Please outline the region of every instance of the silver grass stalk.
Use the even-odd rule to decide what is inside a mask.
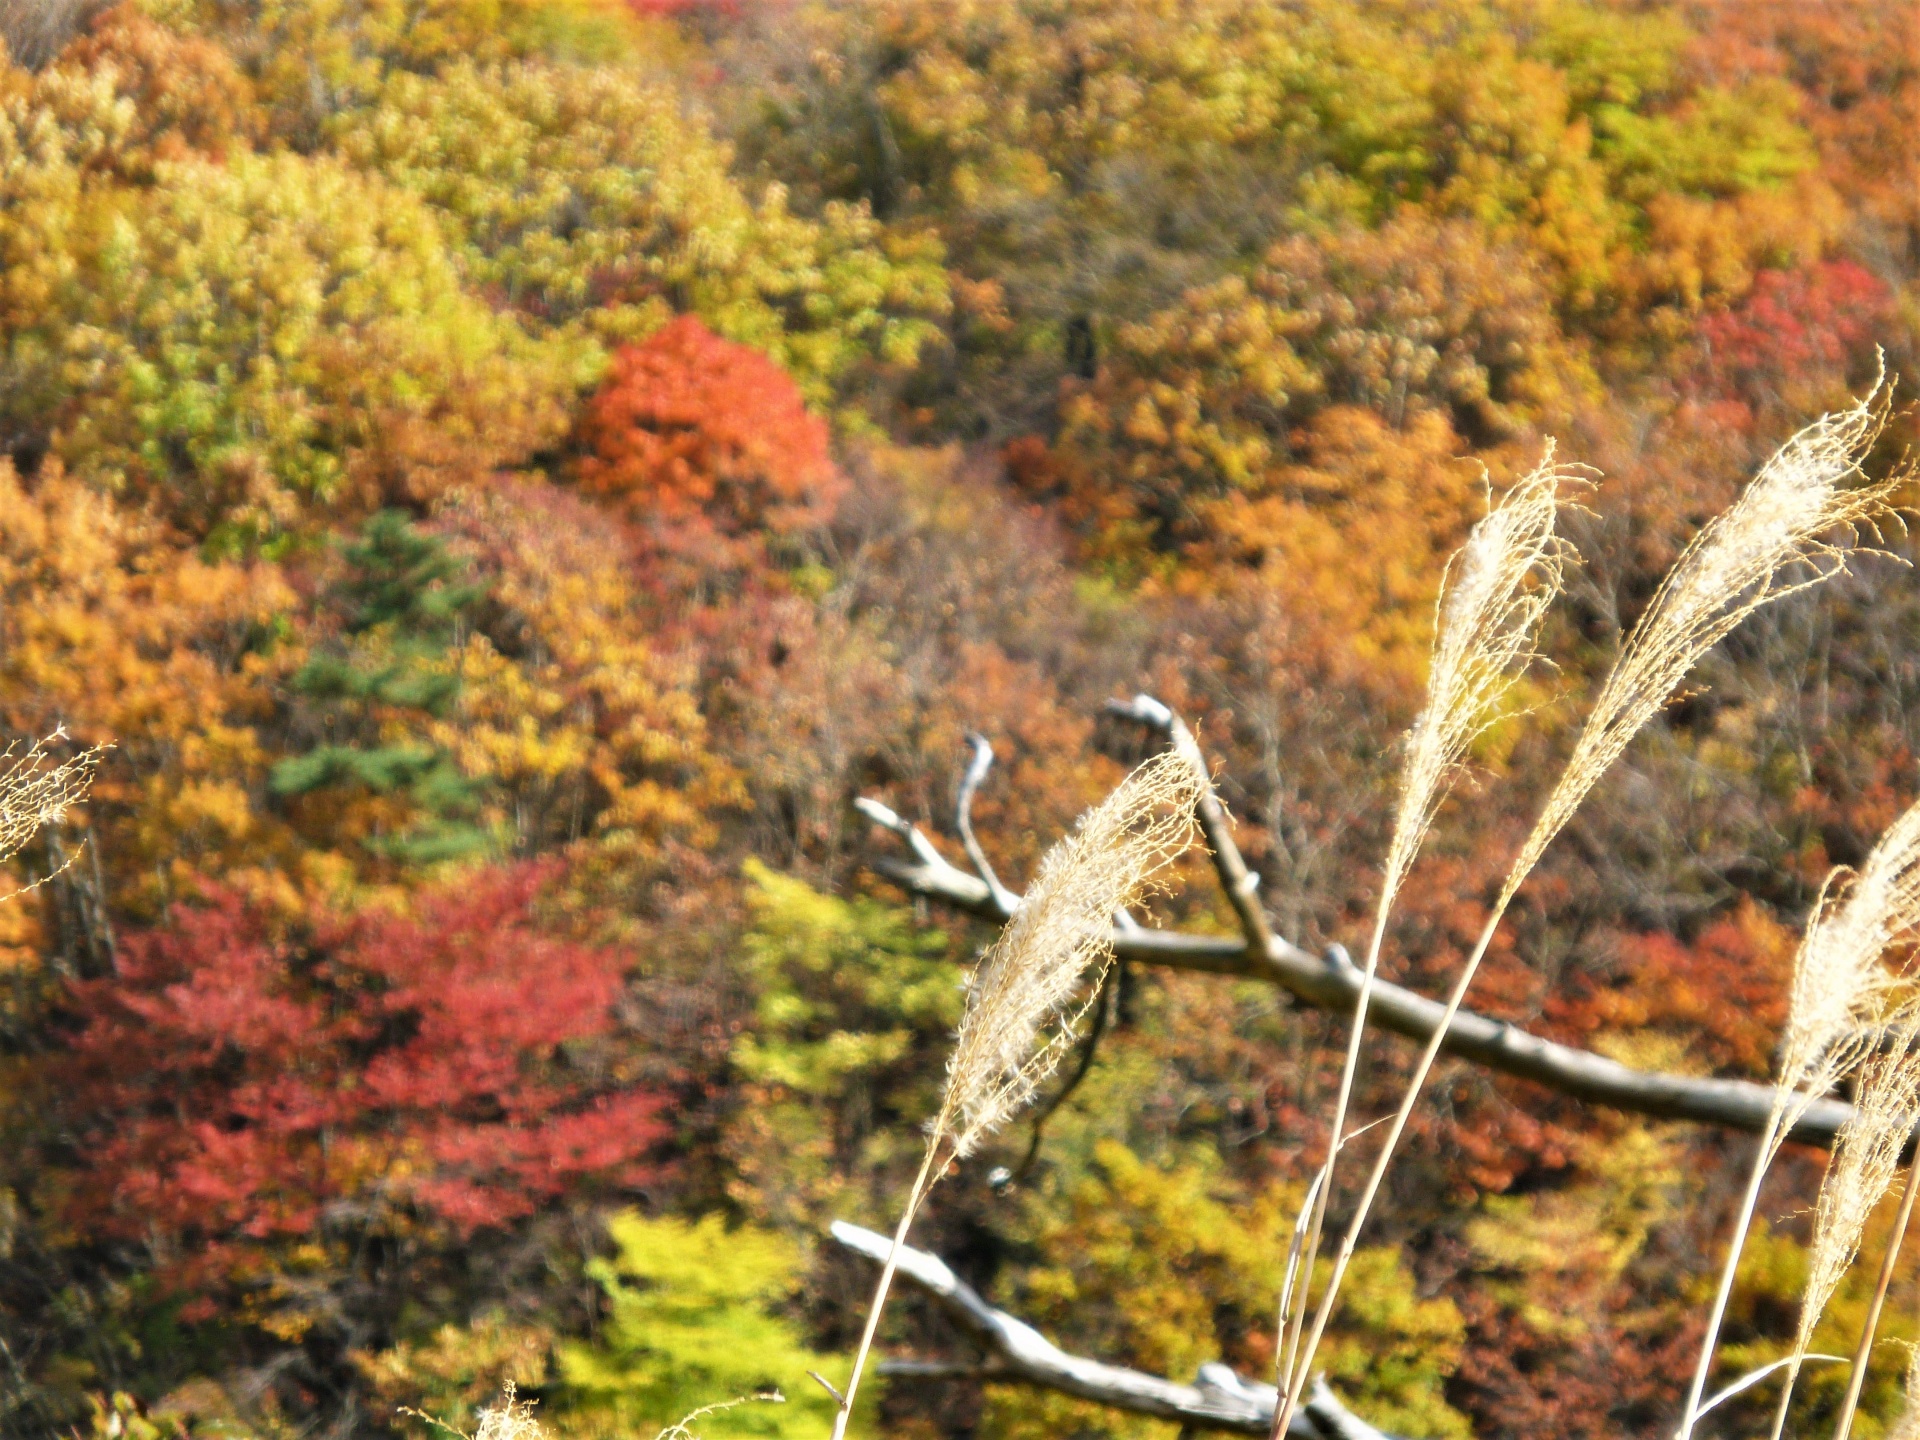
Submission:
[[[1783,1429],[1797,1377],[1815,1329],[1842,1278],[1856,1260],[1869,1216],[1892,1187],[1920,1099],[1920,1027],[1910,1020],[1883,1034],[1879,1047],[1862,1062],[1854,1115],[1840,1132],[1816,1204],[1814,1231],[1798,1326],[1772,1433],[1777,1438]]]
[[[917,1209],[948,1164],[969,1154],[1024,1107],[1071,1046],[1085,1009],[1088,977],[1101,975],[1112,959],[1111,918],[1141,900],[1196,836],[1195,810],[1205,779],[1179,751],[1167,751],[1144,762],[1048,852],[1018,909],[976,970],[950,1058],[943,1102],[930,1126],[927,1149],[882,1271],[833,1431],[834,1440],[843,1436],[899,1256]]]
[[[1916,1173],[1917,1151],[1915,1159],[1909,1159],[1902,1196],[1883,1251],[1879,1273],[1852,1358],[1848,1386],[1834,1430],[1835,1440],[1849,1440],[1853,1420],[1863,1389],[1879,1324],[1920,1190],[1920,1174]],[[1909,1411],[1916,1398],[1909,1383]]]
[[[1567,765],[1510,868],[1498,899],[1416,1067],[1342,1242],[1312,1330],[1275,1415],[1273,1435],[1283,1435],[1304,1391],[1312,1362],[1358,1239],[1405,1127],[1475,974],[1513,898],[1544,852],[1603,775],[1701,657],[1761,605],[1829,579],[1846,567],[1846,550],[1826,536],[1880,517],[1903,476],[1842,488],[1861,477],[1858,463],[1885,424],[1885,387],[1878,385],[1865,399],[1800,431],[1775,454],[1734,504],[1708,523],[1682,553],[1627,639],[1593,706]],[[1704,1368],[1690,1394],[1682,1436],[1688,1436],[1704,1383]]]
[[[502,1397],[498,1404],[481,1408],[476,1429],[471,1436],[441,1418],[408,1406],[399,1407],[396,1413],[423,1421],[434,1429],[462,1440],[548,1440],[548,1433],[534,1417],[532,1403],[518,1400],[515,1381],[504,1381]]]
[[[1280,1372],[1289,1375],[1305,1323],[1307,1299],[1331,1187],[1333,1166],[1342,1142],[1386,924],[1401,887],[1421,849],[1436,812],[1458,776],[1471,743],[1494,721],[1502,697],[1535,656],[1533,648],[1539,625],[1560,592],[1570,548],[1555,531],[1563,486],[1580,478],[1580,471],[1554,464],[1554,442],[1548,441],[1540,465],[1514,485],[1472,530],[1464,546],[1450,559],[1438,600],[1426,704],[1407,736],[1399,800],[1331,1124],[1328,1161],[1307,1202],[1311,1218],[1299,1255],[1302,1274],[1281,1309]]]
[[[474,1440],[546,1440],[546,1431],[534,1418],[531,1403],[518,1400],[513,1381],[505,1382],[503,1399],[499,1405],[482,1409]]]
[[[1815,1099],[1826,1092],[1864,1056],[1863,1034],[1893,982],[1882,963],[1888,948],[1920,924],[1920,803],[1914,804],[1887,828],[1851,882],[1831,877],[1808,923],[1795,957],[1789,1007],[1772,1107],[1758,1146],[1705,1333],[1680,1432],[1683,1439],[1691,1434],[1764,1175],[1788,1133]]]

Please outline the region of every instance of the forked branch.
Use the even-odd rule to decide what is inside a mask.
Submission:
[[[1655,1118],[1687,1120],[1757,1133],[1766,1128],[1775,1100],[1773,1088],[1756,1083],[1640,1070],[1463,1009],[1445,1026],[1445,1052],[1588,1102]],[[1261,979],[1318,1008],[1351,1014],[1362,982],[1360,969],[1338,952],[1319,957],[1272,933],[1229,832],[1223,809],[1215,798],[1199,815],[1216,867],[1242,925],[1242,936],[1218,936],[1131,926],[1116,928],[1110,940],[1116,958],[1180,970]],[[921,830],[878,801],[864,796],[853,803],[863,816],[900,836],[912,858],[876,857],[872,868],[909,892],[996,921],[1009,920],[1020,899],[1003,887],[998,894],[977,876],[951,863]],[[1446,1014],[1444,1004],[1387,981],[1376,980],[1369,1010],[1369,1023],[1420,1043],[1430,1039]],[[1843,1100],[1812,1098],[1788,1136],[1797,1142],[1827,1147],[1854,1111]],[[1114,706],[1117,713],[1159,726],[1155,712],[1138,699]],[[1178,718],[1158,702],[1148,702],[1175,725]]]
[[[962,1378],[1048,1389],[1130,1412],[1178,1422],[1191,1429],[1265,1435],[1278,1397],[1275,1387],[1244,1379],[1223,1364],[1203,1365],[1194,1383],[1188,1384],[1064,1352],[1026,1323],[988,1303],[936,1256],[912,1247],[901,1248],[896,1274],[932,1298],[989,1357],[983,1362],[906,1360],[882,1362],[881,1374],[927,1378]],[[1289,1427],[1289,1440],[1395,1440],[1351,1413],[1324,1383],[1318,1384]],[[884,1262],[891,1247],[890,1237],[844,1222],[831,1225],[831,1237],[845,1249],[877,1264]]]
[[[956,805],[956,828],[969,861],[998,904],[1011,911],[1018,899],[1002,885],[975,834],[971,814],[973,800],[995,761],[994,750],[986,737],[976,732],[967,736],[973,754],[960,782]]]

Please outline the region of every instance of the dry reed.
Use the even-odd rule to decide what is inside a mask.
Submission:
[[[930,1125],[927,1149],[882,1271],[833,1431],[834,1440],[843,1436],[899,1256],[918,1207],[947,1164],[972,1152],[1027,1103],[1070,1047],[1085,1008],[1088,976],[1102,974],[1112,957],[1110,933],[1114,916],[1144,898],[1170,864],[1196,838],[1195,808],[1207,779],[1178,751],[1169,751],[1145,761],[1048,852],[1020,906],[975,972],[949,1063],[942,1105]]]
[[[439,1417],[411,1407],[401,1406],[397,1413],[421,1420],[436,1429],[464,1440],[547,1440],[547,1431],[532,1415],[532,1402],[519,1401],[515,1382],[507,1379],[503,1386],[502,1400],[497,1404],[480,1409],[476,1431],[470,1435]]]
[[[507,1381],[501,1405],[482,1409],[474,1440],[545,1440],[545,1430],[533,1417],[531,1402],[518,1401],[513,1382]]]
[[[1788,1133],[1810,1105],[1865,1056],[1867,1025],[1873,1021],[1894,980],[1882,963],[1888,948],[1920,925],[1920,803],[1914,804],[1888,827],[1852,880],[1830,881],[1810,918],[1796,955],[1773,1103],[1756,1152],[1709,1318],[1680,1430],[1683,1439],[1691,1434],[1764,1175]]]
[[[1909,1019],[1882,1035],[1880,1046],[1862,1063],[1853,1116],[1839,1134],[1817,1201],[1809,1267],[1794,1344],[1773,1428],[1775,1438],[1783,1429],[1794,1386],[1814,1331],[1840,1281],[1855,1262],[1870,1214],[1892,1187],[1920,1099],[1920,1025]]]
[[[703,1406],[683,1416],[673,1424],[657,1432],[653,1440],[701,1440],[692,1428],[693,1422],[715,1414],[722,1413],[745,1405],[762,1403],[785,1404],[785,1395],[776,1389],[737,1397]]]
[[[1916,1174],[1915,1159],[1909,1159],[1903,1192],[1882,1256],[1876,1285],[1865,1316],[1852,1358],[1848,1386],[1834,1430],[1835,1440],[1847,1440],[1863,1389],[1879,1324],[1920,1190],[1920,1174]]]
[[[1337,1156],[1343,1136],[1386,925],[1397,896],[1442,803],[1462,769],[1469,746],[1493,722],[1503,696],[1534,657],[1533,645],[1542,619],[1560,592],[1569,547],[1555,532],[1563,486],[1579,479],[1579,471],[1555,465],[1551,439],[1540,464],[1512,487],[1478,524],[1449,562],[1436,607],[1436,624],[1425,706],[1407,736],[1397,810],[1329,1133],[1329,1155],[1306,1205],[1311,1215],[1305,1235],[1295,1235],[1302,1275],[1282,1303],[1278,1352],[1282,1375],[1290,1373],[1306,1319],[1306,1305]]]
[[[1544,852],[1600,779],[1699,659],[1760,606],[1829,578],[1846,568],[1846,550],[1825,538],[1832,531],[1864,525],[1887,513],[1888,500],[1904,476],[1842,488],[1862,478],[1858,463],[1884,426],[1887,407],[1884,385],[1877,385],[1865,399],[1800,431],[1779,450],[1731,507],[1708,523],[1681,554],[1628,637],[1589,714],[1567,765],[1508,872],[1492,912],[1448,998],[1447,1006],[1415,1069],[1341,1244],[1311,1331],[1277,1406],[1272,1434],[1281,1436],[1299,1405],[1313,1359],[1362,1228],[1452,1021],[1511,901]],[[1686,1435],[1700,1398],[1704,1372],[1689,1395]]]
[[[29,843],[45,826],[60,822],[68,809],[85,799],[104,751],[94,747],[57,764],[49,760],[49,748],[66,736],[58,730],[22,749],[17,742],[0,752],[0,861],[13,856]]]

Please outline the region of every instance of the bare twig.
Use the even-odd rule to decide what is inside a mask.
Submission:
[[[1223,1364],[1203,1365],[1193,1384],[1182,1384],[1154,1375],[1077,1356],[1059,1349],[1032,1327],[987,1302],[936,1256],[912,1247],[902,1247],[897,1264],[897,1275],[930,1296],[991,1358],[985,1363],[913,1360],[883,1362],[880,1373],[928,1378],[967,1378],[1048,1389],[1130,1412],[1179,1422],[1193,1429],[1266,1434],[1278,1396],[1275,1387],[1244,1379]],[[1289,1440],[1393,1440],[1349,1411],[1322,1381],[1289,1427]],[[843,1222],[834,1222],[830,1235],[844,1248],[876,1264],[884,1263],[892,1246],[888,1236]]]
[[[974,832],[971,813],[973,799],[990,771],[995,757],[991,744],[984,735],[974,732],[967,736],[973,754],[960,782],[956,804],[956,829],[969,860],[995,900],[1010,910],[1018,900],[999,880]]]

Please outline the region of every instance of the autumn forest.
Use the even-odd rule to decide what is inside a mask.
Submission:
[[[1267,1428],[1299,1371],[1295,1440],[1666,1440],[1724,1386],[1699,1436],[1920,1437],[1920,1257],[1894,1173],[1920,1087],[1920,1006],[1907,994],[1920,888],[1920,631],[1910,452],[1920,434],[1920,11],[1900,0],[0,0],[0,729],[0,793],[68,774],[89,782],[0,830],[0,1434],[25,1440],[392,1440],[448,1433],[600,1440],[711,1436],[1140,1440]],[[1730,580],[1619,740],[1596,721],[1736,503],[1833,456],[1823,509]],[[990,1125],[947,1126],[984,987],[1043,931],[1069,960],[1045,1053]],[[1496,542],[1507,605],[1425,811],[1405,797],[1446,706],[1447,628]],[[1914,915],[1873,931],[1871,998],[1808,1030],[1805,975],[1884,875]],[[1049,910],[1073,852],[1155,813],[1147,861],[1071,925]],[[928,1178],[883,1312],[873,1286],[918,1172]],[[1542,804],[1597,745],[1605,761],[1537,847]],[[1822,1177],[1887,1173],[1849,1222]],[[880,1314],[856,1405],[840,1401],[869,1313]],[[1433,1018],[1470,972],[1456,1026]]]

